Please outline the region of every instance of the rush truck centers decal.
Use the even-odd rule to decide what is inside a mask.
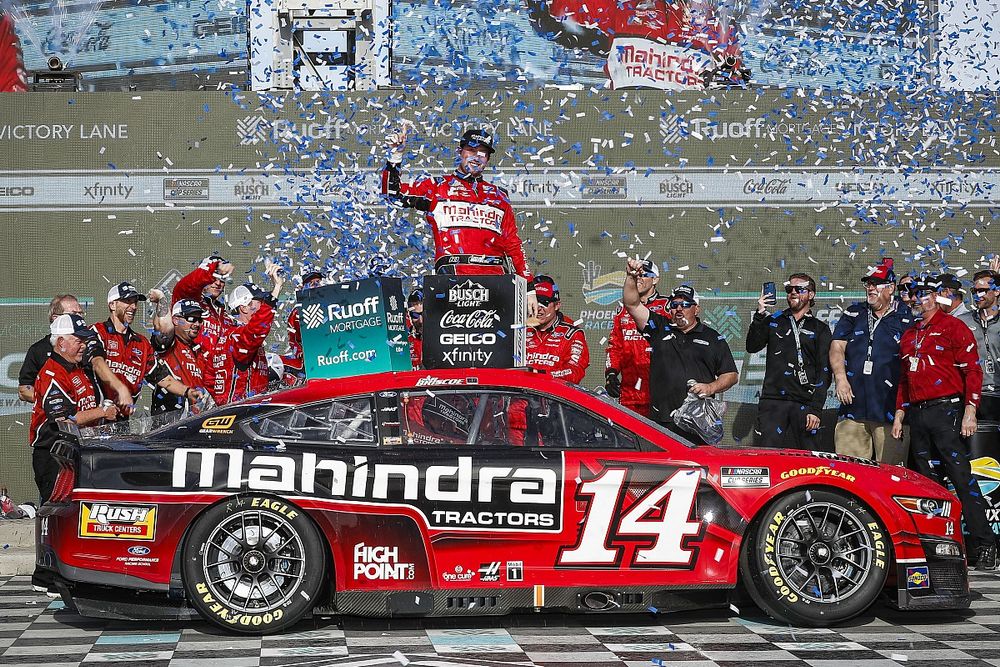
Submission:
[[[80,513],[80,537],[138,540],[152,541],[155,537],[156,505],[126,505],[95,502],[82,502]]]

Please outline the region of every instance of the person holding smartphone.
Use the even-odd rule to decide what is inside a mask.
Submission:
[[[764,380],[759,401],[755,445],[801,449],[817,449],[821,414],[830,380],[829,351],[832,336],[828,325],[812,315],[810,311],[815,302],[816,283],[808,274],[797,273],[790,276],[785,285],[787,308],[772,314],[767,310],[776,304],[775,294],[765,285],[750,325],[746,340],[746,351],[752,353],[767,349]]]

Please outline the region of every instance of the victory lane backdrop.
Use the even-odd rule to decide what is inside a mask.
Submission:
[[[5,96],[0,103],[0,208],[10,278],[0,288],[0,303],[7,318],[0,330],[0,357],[6,370],[2,390],[0,480],[19,501],[35,497],[26,442],[30,406],[17,402],[17,372],[25,349],[47,332],[46,305],[54,293],[72,292],[88,303],[88,322],[105,320],[107,287],[126,278],[142,289],[169,287],[203,257],[217,252],[237,264],[236,282],[260,278],[265,256],[284,262],[291,274],[308,262],[333,268],[333,282],[366,276],[368,258],[382,254],[400,277],[427,272],[433,246],[421,213],[386,206],[377,189],[384,134],[406,117],[418,128],[403,166],[405,179],[452,170],[460,134],[469,127],[490,127],[500,143],[486,176],[508,188],[533,272],[551,274],[560,285],[564,311],[585,329],[593,358],[585,385],[602,385],[604,349],[620,294],[625,256],[651,257],[661,268],[661,292],[688,282],[700,292],[704,319],[725,335],[740,364],[741,380],[726,399],[753,405],[763,376],[763,357],[743,353],[743,339],[762,282],[804,270],[819,281],[818,316],[833,323],[842,307],[861,297],[859,277],[883,255],[893,256],[901,272],[951,268],[968,279],[992,251],[998,158],[986,120],[994,116],[990,98],[928,100],[824,94],[732,93],[714,96],[548,91],[518,95],[497,92],[474,99],[401,93],[365,97],[341,94],[273,97],[197,93]],[[285,291],[268,348],[285,351],[284,320],[295,298],[291,285]],[[744,437],[747,428],[730,425],[729,434]],[[143,307],[137,329],[149,321]]]

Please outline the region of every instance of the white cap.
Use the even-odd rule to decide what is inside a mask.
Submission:
[[[254,299],[254,295],[248,287],[244,285],[236,287],[227,299],[227,304],[230,309],[236,309],[243,306],[249,305]]]

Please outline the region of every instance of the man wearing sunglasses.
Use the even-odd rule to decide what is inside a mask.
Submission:
[[[897,287],[898,309],[908,315],[914,314],[913,310],[915,307],[915,300],[912,295],[912,287],[915,280],[913,276],[909,275],[904,275],[898,282]]]
[[[297,302],[288,317],[287,324],[288,352],[280,357],[284,368],[284,375],[291,377],[293,382],[296,378],[304,378],[304,360],[301,333],[299,325],[300,307]],[[306,268],[301,275],[301,286],[299,291],[309,290],[321,286],[326,276],[325,272],[315,268]]]
[[[697,443],[701,438],[674,425],[671,414],[682,405],[689,392],[702,397],[722,393],[738,382],[738,372],[731,351],[723,336],[698,320],[700,310],[695,290],[687,285],[682,285],[672,291],[668,304],[669,316],[655,312],[641,301],[638,283],[645,270],[642,260],[628,258],[622,298],[623,304],[637,326],[650,343],[650,418],[681,437]]]
[[[208,355],[204,354],[197,340],[202,327],[205,313],[200,304],[192,300],[180,300],[172,306],[172,334],[154,333],[151,341],[157,356],[168,368],[172,376],[189,387],[204,388],[211,375]],[[187,400],[193,406],[195,402],[189,397],[175,396],[159,388],[153,393],[151,413],[156,414],[183,409]]]
[[[615,316],[607,348],[606,369],[606,390],[610,396],[619,400],[620,404],[648,417],[650,410],[650,344],[637,327],[635,321],[623,306]],[[643,270],[637,281],[640,301],[652,312],[666,315],[669,300],[659,294],[656,289],[659,281],[659,272],[655,263],[649,260],[643,260]]]
[[[902,333],[916,321],[910,307],[897,308],[894,303],[894,276],[892,259],[886,258],[870,268],[862,279],[866,294],[866,302],[856,303],[846,309],[837,324],[830,350],[830,363],[834,378],[836,394],[841,403],[835,434],[836,453],[864,458],[873,458],[881,463],[906,465],[909,438],[905,430],[903,440],[897,440],[891,434],[900,369],[899,344]]]
[[[984,374],[982,397],[977,417],[981,420],[1000,421],[1000,274],[993,270],[982,270],[973,275],[972,299],[977,309],[958,316],[972,331],[976,339],[980,362]]]
[[[532,285],[538,300],[537,325],[528,327],[526,346],[527,365],[534,369],[545,372],[554,377],[564,379],[572,383],[579,383],[584,377],[590,360],[587,342],[583,331],[571,323],[561,312],[560,292],[558,286],[550,276],[539,275],[534,280]]]
[[[236,324],[226,311],[223,294],[226,285],[231,279],[234,269],[234,265],[218,255],[213,255],[206,258],[192,271],[180,279],[173,289],[171,307],[181,300],[194,300],[200,304],[205,314],[203,325],[199,334],[203,348],[207,350],[213,349],[222,335]],[[164,306],[157,311],[157,322],[169,327],[170,319]],[[162,332],[169,333],[169,329]]]
[[[785,285],[787,308],[772,315],[767,309],[775,304],[762,292],[746,338],[746,352],[755,353],[767,348],[765,371],[758,408],[755,442],[757,446],[781,447],[796,449],[817,449],[820,418],[830,380],[829,353],[832,336],[828,325],[811,314],[816,292],[815,280],[806,274],[797,273],[790,276]]]
[[[408,340],[410,345],[411,363],[414,370],[419,369],[422,364],[422,354],[423,298],[422,289],[417,288],[410,293],[407,300],[408,328]]]
[[[921,321],[903,333],[900,345],[901,369],[892,436],[901,439],[904,419],[909,423],[911,448],[917,471],[941,483],[944,476],[949,477],[962,504],[962,512],[970,536],[969,551],[979,570],[993,570],[997,563],[995,539],[987,519],[983,497],[977,479],[972,476],[968,440],[977,430],[976,411],[980,401],[983,374],[974,337],[968,327],[956,318],[944,312],[938,299],[941,285],[937,276],[917,281],[914,292]]]

